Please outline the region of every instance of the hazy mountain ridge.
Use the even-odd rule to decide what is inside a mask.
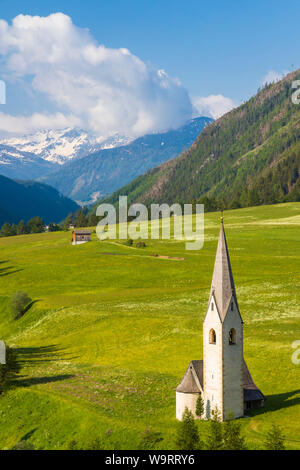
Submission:
[[[30,181],[19,181],[10,179],[0,175],[0,226],[5,222],[12,223],[17,223],[22,219],[26,222],[31,218],[35,216],[39,216],[43,218],[46,223],[54,222],[57,223],[63,220],[70,212],[74,212],[79,208],[75,202],[59,194],[57,190],[47,185],[38,182]]]
[[[137,139],[127,145],[99,151],[80,159],[69,162],[52,174],[45,175],[41,180],[55,187],[60,191],[75,200],[88,201],[103,195],[111,193],[149,169],[177,156],[186,148],[190,146],[206,125],[212,122],[212,118],[200,117],[190,121],[178,129],[144,136]]]

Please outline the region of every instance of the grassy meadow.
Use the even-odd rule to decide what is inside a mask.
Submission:
[[[175,389],[182,377],[190,360],[202,358],[202,322],[206,311],[220,223],[220,213],[205,214],[205,244],[201,251],[186,251],[184,241],[148,240],[144,249],[107,241],[100,242],[94,233],[92,242],[72,247],[70,233],[62,232],[0,238],[0,337],[17,350],[22,367],[20,374],[8,392],[0,397],[0,449],[8,449],[25,438],[38,449],[66,449],[74,439],[79,448],[88,448],[90,441],[99,437],[107,449],[137,449],[141,440],[141,433],[147,428],[162,433],[161,449],[173,449],[176,430],[175,409]],[[240,421],[250,449],[261,448],[264,436],[273,422],[280,425],[286,436],[286,447],[300,450],[300,366],[292,363],[292,343],[300,338],[300,202],[225,211],[225,227],[240,308],[244,322],[244,355],[254,380],[267,397],[265,408],[250,413]],[[31,309],[19,321],[12,320],[9,307],[10,296],[18,290],[26,291],[35,302]],[[208,422],[199,422],[199,429],[204,439]],[[153,257],[152,254],[185,258],[181,260]]]

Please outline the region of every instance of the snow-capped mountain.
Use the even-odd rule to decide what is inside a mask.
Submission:
[[[119,146],[128,144],[132,139],[116,134],[108,138],[96,137],[83,130],[70,128],[62,130],[47,130],[24,136],[5,139],[0,139],[0,146],[5,146],[15,150],[15,157],[20,153],[27,153],[33,154],[37,157],[52,163],[59,164],[63,164],[70,160],[83,157],[88,154],[102,149],[113,148]],[[0,166],[2,158],[0,152]]]
[[[50,162],[39,157],[32,153],[18,150],[14,147],[7,145],[0,144],[0,174],[13,179],[31,180],[38,179],[41,175],[45,175],[58,169],[60,165]]]
[[[210,117],[199,117],[189,121],[178,129],[142,136],[126,145],[105,148],[89,154],[83,158],[72,160],[64,165],[59,165],[59,169],[39,179],[56,188],[63,194],[81,203],[89,203],[104,195],[110,194],[133,180],[138,176],[172,158],[176,157],[183,151],[191,146],[204,128],[213,121]]]

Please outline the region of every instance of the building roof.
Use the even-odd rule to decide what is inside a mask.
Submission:
[[[203,391],[203,360],[195,360],[191,361],[181,382],[176,389],[177,392],[186,393],[199,393]],[[266,398],[264,396],[255,384],[252,378],[248,368],[245,361],[243,363],[243,379],[244,397],[244,401],[251,401],[262,400]]]
[[[214,295],[221,321],[224,321],[230,300],[233,296],[238,308],[238,305],[235,288],[231,266],[228,250],[223,221],[222,221],[220,229],[218,244],[215,261],[214,269],[211,286],[211,291],[210,298],[213,293]]]
[[[200,393],[203,389],[203,360],[195,360],[191,361],[181,382],[176,389],[177,392],[188,393]]]
[[[72,232],[76,234],[74,235],[91,235],[92,233],[92,231],[90,230],[85,230],[79,229],[81,230],[75,230]]]
[[[261,400],[265,399],[264,395],[262,393],[255,384],[252,378],[248,368],[245,361],[244,360],[243,375],[244,399],[244,401],[250,401]]]

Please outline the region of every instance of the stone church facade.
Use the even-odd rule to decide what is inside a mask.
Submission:
[[[180,421],[186,407],[195,414],[197,399],[201,393],[204,404],[204,419],[210,419],[215,409],[217,408],[223,421],[232,413],[235,418],[242,417],[246,409],[263,406],[265,397],[254,383],[243,357],[243,323],[238,304],[227,245],[223,222],[222,220],[207,312],[203,324],[203,360],[195,360],[191,361],[181,382],[176,390],[176,416]]]

